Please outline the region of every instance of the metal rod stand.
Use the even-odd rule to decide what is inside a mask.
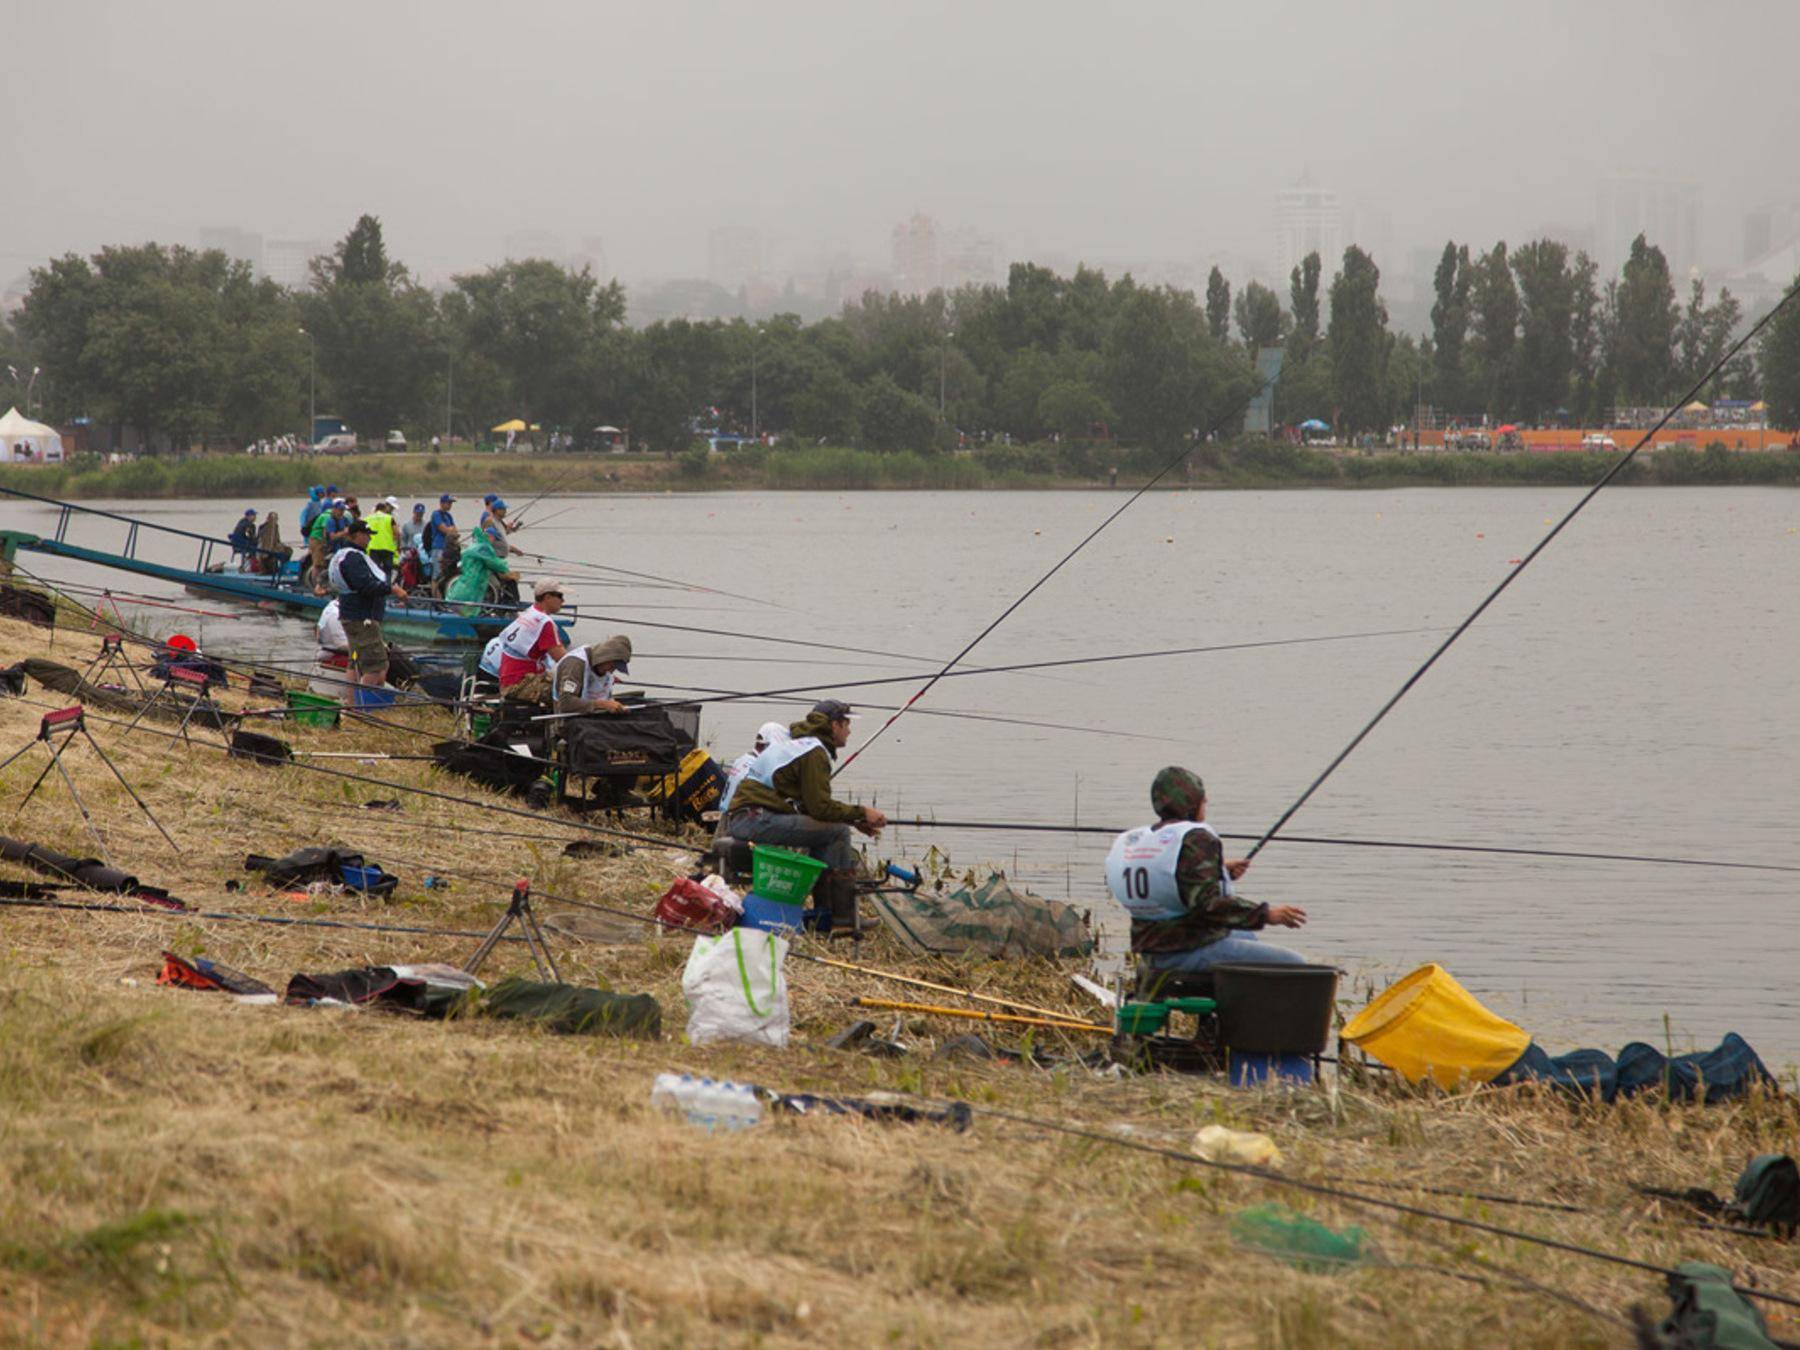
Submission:
[[[83,706],[76,705],[46,715],[41,719],[39,733],[33,740],[0,763],[0,772],[30,751],[34,745],[43,745],[50,759],[21,801],[12,818],[15,822],[53,769],[59,774],[78,809],[104,860],[113,865],[102,837],[61,758],[77,734],[83,738],[177,855],[182,851],[87,729]]]
[[[524,941],[531,955],[538,974],[558,984],[564,983],[531,905],[528,880],[521,880],[516,883],[508,908],[462,968],[467,974],[474,975],[514,922],[518,923]]]

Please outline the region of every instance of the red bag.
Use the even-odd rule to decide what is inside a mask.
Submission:
[[[687,878],[680,878],[675,881],[659,899],[653,912],[653,918],[665,927],[683,929],[709,934],[721,933],[736,925],[737,915],[718,897],[705,887]]]

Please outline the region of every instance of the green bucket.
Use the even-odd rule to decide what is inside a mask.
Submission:
[[[337,725],[341,706],[338,700],[304,691],[290,689],[285,693],[290,719],[302,725],[318,727],[332,727]]]
[[[788,905],[802,905],[818,879],[827,869],[827,865],[809,855],[774,846],[752,845],[752,890],[764,898]]]
[[[487,713],[478,712],[471,715],[471,732],[474,738],[478,739],[486,735],[492,726],[492,716]]]

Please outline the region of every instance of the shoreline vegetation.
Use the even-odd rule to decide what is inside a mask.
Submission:
[[[300,753],[396,754],[362,783],[226,757],[214,733],[96,713],[93,735],[182,850],[176,856],[91,753],[73,751],[70,768],[116,862],[195,907],[178,914],[71,891],[53,908],[6,907],[10,979],[0,995],[0,1342],[7,1344],[311,1343],[344,1326],[349,1344],[1240,1345],[1409,1347],[1618,1345],[1630,1310],[1667,1314],[1661,1276],[1579,1256],[1580,1247],[1665,1266],[1694,1259],[1726,1266],[1741,1283],[1791,1293],[1796,1251],[1634,1192],[1632,1183],[1726,1190],[1751,1155],[1791,1148],[1800,1117],[1792,1087],[1710,1107],[1647,1096],[1602,1106],[1537,1086],[1444,1095],[1347,1068],[1330,1090],[1238,1091],[1203,1076],[1093,1074],[1074,1061],[1095,1039],[914,1014],[880,1023],[911,1048],[897,1059],[829,1049],[829,1039],[901,986],[789,956],[791,1045],[686,1044],[681,976],[693,939],[575,906],[596,904],[642,917],[706,840],[700,831],[571,859],[559,847],[584,831],[551,810],[523,848],[484,807],[518,803],[407,757],[449,729],[443,710],[402,706],[378,723],[269,727]],[[654,995],[664,1014],[659,1040],[554,1036],[513,1021],[236,1003],[226,995],[157,984],[166,951],[222,962],[281,990],[291,973],[466,959],[526,868],[564,976],[579,985]],[[670,1070],[819,1094],[887,1092],[974,1108],[969,1130],[831,1116],[775,1117],[743,1136],[709,1132],[651,1107],[654,1076]],[[1055,962],[912,957],[883,931],[857,961],[1090,1019],[1096,1011]],[[1330,1196],[1033,1128],[995,1113],[1046,1119],[1142,1145],[1187,1150],[1203,1125],[1266,1132],[1281,1150],[1281,1175],[1338,1190]],[[386,902],[348,892],[283,897],[244,872],[244,856],[326,843],[362,853],[401,878]],[[1366,1258],[1336,1267],[1243,1246],[1239,1223],[1276,1203],[1336,1231],[1364,1229]],[[59,784],[43,790],[7,833],[84,856],[93,844]],[[55,634],[0,617],[5,650],[85,667],[101,643],[68,613]],[[36,687],[0,702],[0,746],[28,742],[58,696]],[[1371,1207],[1356,1192],[1569,1244],[1560,1249]],[[1040,1068],[953,1050],[975,1028],[989,1043],[1040,1050],[1060,1061]],[[523,949],[502,943],[481,971],[487,980],[531,971]],[[18,796],[41,766],[25,759],[0,773],[0,790]],[[1764,1304],[1774,1337],[1800,1338],[1793,1308]],[[844,951],[803,935],[794,952],[840,958]],[[309,923],[405,925],[385,934]],[[45,879],[3,862],[6,880]],[[1340,990],[1346,1012],[1370,990]]]
[[[59,465],[0,466],[0,485],[52,498],[238,498],[303,497],[310,484],[342,480],[362,497],[379,490],[432,501],[439,492],[586,493],[703,490],[1001,490],[1102,487],[1135,488],[1166,461],[1162,452],[1059,445],[994,445],[959,454],[872,451],[838,446],[752,448],[723,455],[611,455],[371,453],[329,458],[252,457],[239,454],[152,458],[110,465],[88,456]],[[1597,481],[1618,456],[1607,453],[1503,454],[1330,451],[1256,441],[1200,445],[1166,485],[1172,489],[1394,488],[1398,487],[1581,486]],[[1668,448],[1642,454],[1616,480],[1623,486],[1800,486],[1800,455],[1784,449],[1732,452],[1721,444],[1702,449]]]

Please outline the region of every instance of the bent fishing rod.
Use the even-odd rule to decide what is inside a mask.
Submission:
[[[833,771],[834,778],[845,770],[866,750],[877,741],[915,704],[923,697],[976,647],[1082,551],[1087,545],[1193,453],[1195,449],[1242,412],[1266,389],[1272,386],[1274,376],[1254,381],[1249,392],[1233,403],[1191,444],[1186,445],[1040,577],[973,638],[872,735],[853,751]]]
[[[1562,532],[1621,472],[1685,405],[1694,400],[1725,366],[1800,294],[1800,282],[1786,292],[1778,303],[1713,363],[1711,367],[1582,495],[1524,557],[1504,576],[1348,742],[1248,851],[1247,860],[1254,859],[1454,644],[1524,572]]]
[[[1284,835],[1283,842],[1330,847],[1404,850],[1593,861],[1611,861],[1646,864],[1691,866],[1800,874],[1800,866],[1671,856],[1381,839],[1366,839],[1345,837]],[[893,827],[955,829],[979,832],[1015,832],[1092,835],[1114,837],[1123,832],[1120,828],[1106,825],[1052,824],[1009,822],[979,822],[918,818],[902,820],[890,818],[888,824]],[[1219,839],[1236,841],[1259,839],[1257,834],[1219,832]]]

